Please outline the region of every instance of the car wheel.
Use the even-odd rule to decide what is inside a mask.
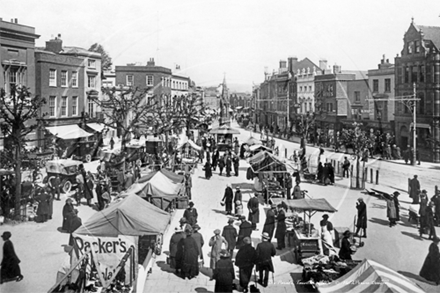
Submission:
[[[68,193],[71,191],[72,187],[72,183],[67,179],[63,179],[62,184],[61,182],[63,192],[67,194]]]
[[[87,154],[85,157],[85,161],[88,163],[92,161],[92,157],[91,154]]]

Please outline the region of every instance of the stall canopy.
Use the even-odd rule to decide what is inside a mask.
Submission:
[[[68,140],[69,139],[75,139],[84,137],[88,137],[94,134],[87,132],[75,124],[72,125],[63,125],[50,127],[46,127],[46,129],[54,135],[62,139]]]
[[[201,151],[202,147],[198,145],[193,141],[189,139],[185,136],[184,138],[180,139],[178,143],[177,148],[180,149],[184,147],[188,144],[189,144],[189,146],[197,151]]]
[[[327,202],[327,200],[322,198],[320,199],[309,199],[305,198],[303,199],[281,199],[273,198],[272,201],[276,204],[277,204],[281,202],[287,203],[285,204],[293,209],[322,212],[336,212],[337,210]]]
[[[398,292],[419,293],[426,292],[416,284],[404,276],[387,267],[372,260],[364,259],[361,263],[345,275],[330,283],[317,283],[318,290],[322,293],[367,292]]]
[[[211,134],[223,134],[221,135],[230,134],[240,134],[239,130],[232,128],[229,126],[225,124],[217,128],[215,128],[211,130],[210,131]]]
[[[113,204],[107,208],[95,214],[74,232],[77,234],[98,236],[115,237],[119,235],[141,236],[144,235],[156,235],[164,233],[171,220],[171,216],[167,213],[156,207],[135,194],[130,194],[121,201]]]
[[[249,162],[251,168],[254,173],[264,172],[281,173],[285,173],[287,170],[286,165],[275,156],[270,153],[266,151],[261,151],[263,152],[259,152],[250,158],[249,157],[248,164]]]
[[[162,170],[153,172],[142,177],[127,190],[123,195],[134,193],[151,201],[154,205],[163,209],[168,208],[172,201],[178,197],[183,191],[184,186],[183,181],[183,176],[163,169]]]
[[[262,144],[261,140],[258,139],[254,137],[251,137],[245,141],[244,144],[247,144],[251,146],[254,145],[262,145]]]
[[[87,123],[86,125],[92,129],[97,132],[101,132],[105,127],[105,125],[100,123]]]

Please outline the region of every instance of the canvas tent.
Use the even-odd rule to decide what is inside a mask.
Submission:
[[[107,208],[89,218],[84,224],[75,231],[75,234],[96,236],[115,237],[119,235],[139,236],[148,235],[158,235],[164,233],[171,220],[169,213],[165,212],[149,203],[135,194],[131,194],[119,202],[115,203]]]
[[[146,198],[154,205],[164,210],[168,208],[172,201],[178,197],[183,192],[184,186],[183,182],[184,176],[176,174],[165,169],[160,169],[162,170],[153,172],[142,177],[127,190],[123,195],[134,193],[141,197]]]
[[[279,173],[286,173],[287,169],[285,164],[274,155],[266,151],[261,151],[256,154],[250,158],[249,158],[248,162],[251,168],[254,173],[264,172]]]
[[[377,293],[384,292],[396,292],[421,293],[425,291],[416,284],[404,276],[389,268],[372,260],[364,259],[361,263],[345,275],[338,279],[330,283],[317,283],[318,290],[322,293],[341,293],[348,292],[352,293],[361,292]]]

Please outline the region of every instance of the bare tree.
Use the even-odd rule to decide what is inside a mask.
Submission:
[[[1,125],[1,130],[7,141],[13,146],[12,159],[12,163],[15,174],[15,215],[17,218],[20,214],[21,196],[21,180],[22,158],[22,153],[27,141],[26,136],[36,130],[38,126],[36,119],[40,118],[40,110],[46,102],[44,98],[32,95],[28,88],[21,86],[12,86],[10,93],[6,93],[5,89],[0,89],[0,117],[4,119]]]

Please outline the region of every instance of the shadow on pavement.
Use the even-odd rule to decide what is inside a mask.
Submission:
[[[295,264],[297,263],[295,257],[293,250],[289,249],[288,250],[283,252],[279,254],[280,256],[280,260],[284,262],[287,262],[291,264]]]
[[[214,209],[211,210],[213,211],[220,214],[226,215],[226,211],[222,210]]]
[[[380,224],[380,225],[389,226],[389,221],[387,220],[375,218],[371,218],[369,221],[373,223]]]
[[[210,278],[212,277],[213,273],[212,269],[208,267],[200,267],[199,272],[204,275]]]
[[[295,286],[296,292],[316,292],[316,291],[311,285],[307,284],[304,284],[306,283],[302,281],[302,273],[290,273],[290,275],[292,279],[293,285]]]
[[[417,240],[422,240],[424,239],[420,237],[417,231],[417,233],[409,233],[411,232],[402,231],[401,233],[406,236],[412,237],[413,238]]]
[[[241,183],[235,184],[236,183],[232,184],[232,188],[234,189],[238,186],[239,186],[241,190],[247,189],[252,190],[254,190],[254,185],[249,183]]]
[[[435,283],[427,280],[423,278],[418,275],[414,274],[410,272],[400,271],[397,272],[403,275],[408,278],[416,280],[427,284],[434,285],[435,285]]]
[[[201,292],[199,293],[204,292],[209,293],[213,293],[213,292],[206,289],[207,288],[200,287],[198,287],[194,289],[196,292]]]
[[[175,273],[175,269],[173,269],[167,264],[163,261],[157,261],[156,264],[161,270],[167,272],[171,273]]]
[[[380,209],[384,209],[387,207],[385,205],[373,203],[371,207],[372,208]]]

